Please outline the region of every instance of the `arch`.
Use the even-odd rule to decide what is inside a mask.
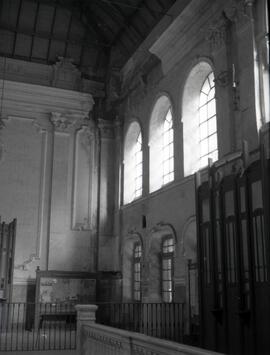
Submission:
[[[182,112],[183,134],[184,167],[184,175],[187,176],[192,174],[200,168],[200,141],[199,118],[200,96],[201,90],[206,79],[213,70],[212,66],[209,61],[204,59],[197,63],[190,71],[188,75],[184,86],[182,100]]]
[[[139,198],[142,194],[142,177],[143,173],[142,166],[143,161],[142,140],[142,133],[141,126],[137,120],[130,123],[125,136],[124,145],[124,185],[124,196],[123,200],[125,204],[132,202],[134,199]]]
[[[132,286],[133,279],[132,275],[133,271],[133,255],[134,247],[138,242],[142,247],[142,259],[143,261],[144,253],[144,248],[142,236],[138,233],[137,232],[135,233],[129,234],[127,238],[124,241],[124,243],[122,249],[122,259],[123,281],[123,296],[124,300],[132,300],[133,298],[133,293],[132,295],[133,288],[133,284]]]
[[[197,259],[197,233],[196,216],[191,216],[191,217],[187,219],[184,225],[183,230],[182,236],[183,246],[183,255],[186,260],[192,260],[194,263]]]
[[[161,261],[162,245],[164,238],[171,236],[173,239],[176,246],[177,239],[174,227],[170,224],[161,222],[152,228],[151,233],[149,240],[149,247],[145,256],[145,259],[149,261],[146,263],[144,268],[145,272],[148,276],[148,293],[146,296],[148,302],[158,302],[162,301],[161,288],[161,281],[162,283],[161,274]]]
[[[174,148],[173,125],[173,112],[171,100],[167,94],[161,94],[157,99],[152,110],[149,125],[149,142],[148,140],[149,148],[149,186],[150,192],[156,191],[164,185],[174,180]]]

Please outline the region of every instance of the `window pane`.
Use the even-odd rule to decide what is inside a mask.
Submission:
[[[215,86],[214,80],[214,76],[213,72],[211,72],[208,77],[211,88]]]
[[[218,150],[216,150],[210,154],[210,157],[214,160],[212,161],[217,161],[218,159]]]
[[[210,135],[216,132],[216,118],[215,116],[209,120],[208,123],[208,134]]]
[[[168,143],[172,143],[173,141],[173,131],[171,128],[168,132],[169,137],[168,138]]]
[[[202,91],[200,94],[200,99],[199,106],[203,106],[207,101],[208,96],[204,93]]]
[[[135,158],[136,164],[140,163],[142,160],[142,151],[140,151],[135,154]]]
[[[214,87],[210,90],[207,100],[209,101],[214,98],[215,94],[215,88]]]
[[[169,173],[169,161],[167,160],[168,161],[164,161],[163,166],[163,174],[165,175]]]
[[[209,101],[207,105],[208,113],[208,118],[209,118],[215,115],[216,113],[216,108],[215,101],[213,98],[210,102]]]
[[[202,140],[208,136],[207,121],[203,123],[200,126],[200,139]]]
[[[202,87],[201,91],[206,94],[208,95],[210,88],[208,80],[205,80],[205,81]]]
[[[207,105],[204,106],[199,109],[199,119],[200,123],[201,123],[207,120]]]
[[[201,157],[207,154],[208,152],[208,143],[207,139],[204,140],[200,142],[200,147]]]
[[[217,149],[217,136],[218,135],[214,134],[213,135],[209,137],[209,152],[211,152]]]
[[[170,156],[170,152],[169,145],[168,145],[164,147],[163,152],[163,160],[168,160]]]
[[[169,170],[170,172],[174,170],[174,160],[172,157],[169,161]]]
[[[200,161],[200,168],[203,168],[207,166],[208,164],[208,156],[205,156],[201,158]]]

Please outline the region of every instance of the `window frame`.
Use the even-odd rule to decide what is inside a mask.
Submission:
[[[140,131],[136,139],[136,142],[134,146],[134,152],[133,156],[134,162],[134,172],[135,170],[134,177],[134,186],[133,197],[132,201],[133,201],[141,197],[142,196],[143,184],[143,158],[142,139],[142,132]],[[141,165],[141,173],[140,175],[138,174],[137,176],[137,170],[139,165]],[[140,186],[137,190],[137,186],[136,184],[139,179],[140,181]],[[137,161],[137,157],[139,154],[141,155],[139,163]],[[140,146],[140,149],[137,150],[136,147],[137,147]]]
[[[133,249],[132,258],[133,256],[132,265],[132,298],[134,302],[141,302],[142,296],[141,282],[142,270],[142,244],[141,242],[137,242],[133,244]],[[137,248],[140,247],[139,255],[136,255],[136,248]],[[139,269],[139,273],[136,269],[136,265],[140,265]],[[135,274],[139,274],[139,282],[136,278]],[[140,285],[139,286],[139,291],[137,291],[136,284]],[[137,299],[136,296],[136,292],[138,292],[139,297]]]
[[[174,181],[174,175],[175,171],[174,162],[174,131],[173,118],[171,106],[170,106],[167,111],[164,117],[164,119],[162,125],[162,163],[161,161],[162,167],[162,187],[167,184],[173,181]],[[167,148],[168,150],[168,156],[165,160],[164,156],[164,152]],[[165,172],[165,168],[167,162],[168,166],[168,170]],[[166,126],[166,121],[168,123],[168,127],[166,130],[165,124]],[[170,114],[170,120],[167,119],[169,114]],[[164,143],[166,139],[168,142]],[[168,180],[166,180],[166,177],[168,177]]]
[[[200,170],[201,169],[208,165],[202,161],[211,158],[215,161],[218,160],[218,146],[217,123],[216,100],[216,90],[214,72],[212,71],[208,73],[201,86],[199,96],[198,114],[198,118],[199,124],[198,123],[199,143],[199,162],[198,166]],[[209,113],[208,109],[210,102],[214,102],[214,114]],[[210,147],[210,143],[211,137],[215,137],[215,149],[211,150]],[[215,129],[211,133],[209,126],[209,122],[214,120]],[[205,142],[207,146],[207,152],[202,154],[202,142]],[[203,90],[206,84],[207,82],[209,89],[207,93]],[[203,137],[202,128],[204,126],[206,126],[205,132]],[[204,115],[205,117],[201,120],[201,116],[203,113],[203,111],[206,111]],[[214,93],[209,99],[212,89]],[[204,101],[202,105],[201,101],[204,96]],[[212,80],[209,79],[212,75]]]
[[[174,269],[175,247],[175,238],[170,234],[168,235],[167,235],[162,238],[161,247],[161,294],[162,302],[167,303],[173,303],[174,301]],[[168,247],[172,246],[174,250],[170,251],[164,252],[164,244],[169,240],[173,241],[172,242]],[[164,269],[163,264],[164,259],[165,260],[170,260],[171,262],[171,267],[169,268]],[[172,279],[164,279],[163,275],[164,271],[167,271],[170,270],[170,278]],[[171,291],[164,287],[164,282],[170,282],[171,280]],[[169,299],[165,296],[165,295],[169,295]]]

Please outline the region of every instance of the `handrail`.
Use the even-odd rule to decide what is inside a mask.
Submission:
[[[217,355],[218,353],[207,350],[173,342],[152,337],[146,335],[97,324],[91,323],[82,327],[81,332],[81,336],[82,346],[78,355],[95,355],[108,354],[130,355],[135,353],[142,355],[152,353],[159,355]]]

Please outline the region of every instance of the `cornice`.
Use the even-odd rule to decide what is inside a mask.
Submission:
[[[3,117],[14,116],[26,117],[30,119],[35,119],[49,116],[48,113],[55,112],[64,113],[65,115],[69,114],[73,116],[81,116],[88,117],[89,113],[93,109],[94,101],[92,95],[84,93],[56,88],[18,82],[9,81],[5,80],[5,90],[3,94]],[[0,80],[0,88],[1,86],[2,79]]]

